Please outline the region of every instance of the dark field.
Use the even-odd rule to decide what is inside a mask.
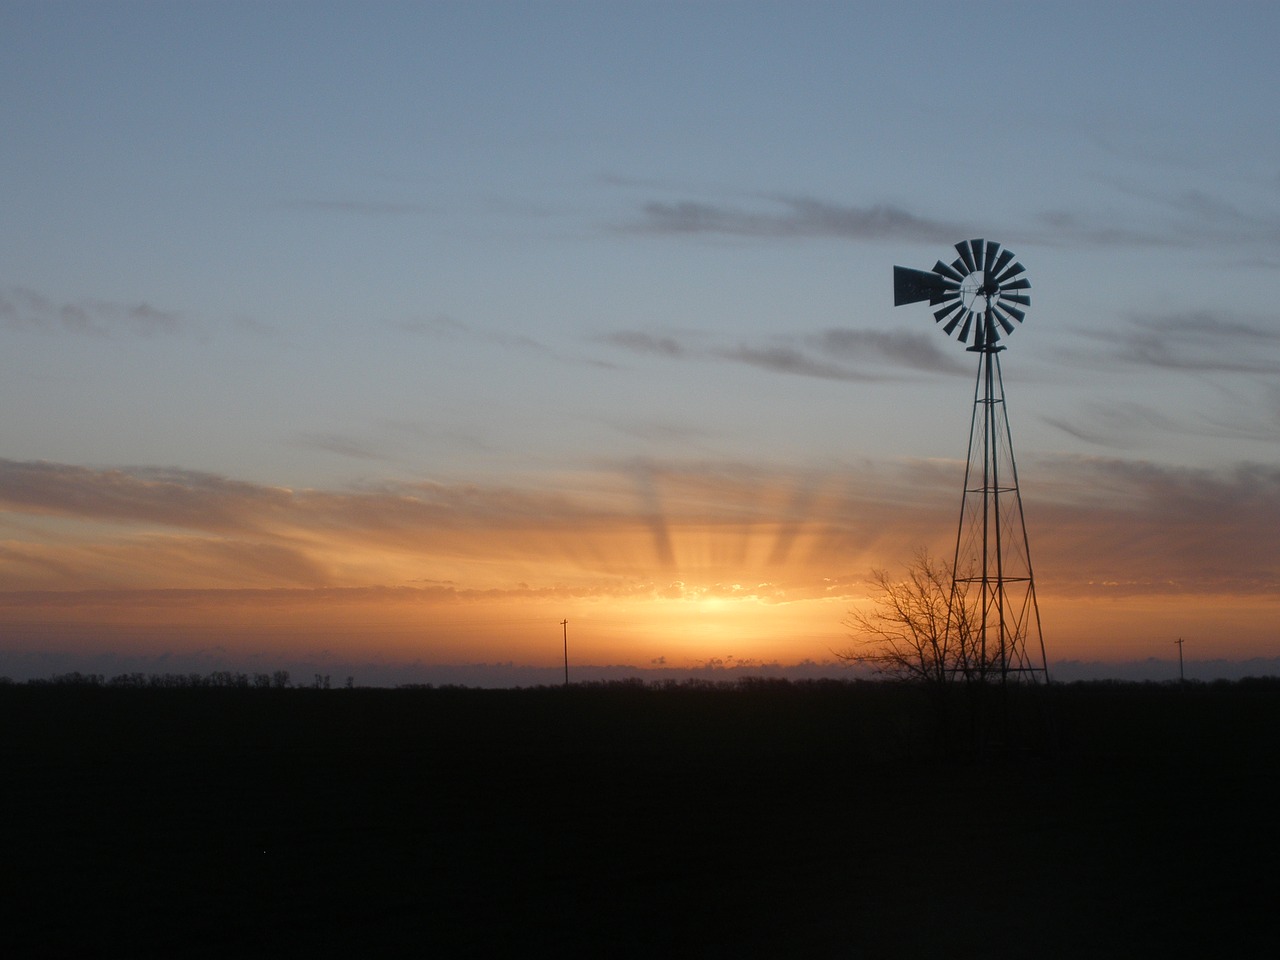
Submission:
[[[654,689],[632,684],[525,690],[122,689],[65,685],[0,687],[4,888],[0,892],[5,956],[655,956],[1006,957],[1265,956],[1276,952],[1280,681],[1204,686],[1072,685],[1049,690],[1056,737],[1011,755],[937,757],[925,707],[909,689],[865,683],[770,683]]]

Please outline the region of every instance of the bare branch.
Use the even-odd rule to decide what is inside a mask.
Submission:
[[[835,654],[842,660],[871,665],[877,674],[890,678],[945,687],[958,676],[968,677],[976,665],[972,626],[977,616],[954,590],[951,566],[935,561],[923,548],[916,552],[903,580],[896,580],[882,568],[871,571],[878,594],[869,610],[851,610],[843,622],[858,646]]]

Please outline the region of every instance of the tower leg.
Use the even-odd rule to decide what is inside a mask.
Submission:
[[[949,620],[961,643],[960,672],[977,705],[974,724],[981,743],[995,737],[1007,743],[1019,738],[1010,708],[1014,700],[1025,699],[1019,691],[1049,682],[1042,632],[999,361],[1000,348],[988,338],[971,348],[979,357],[965,479],[954,559]]]

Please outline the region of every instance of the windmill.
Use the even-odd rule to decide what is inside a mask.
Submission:
[[[993,242],[975,238],[955,244],[958,257],[949,264],[939,260],[930,272],[894,266],[894,306],[928,301],[943,332],[965,344],[979,359],[960,519],[957,534],[947,627],[968,628],[959,669],[967,679],[985,682],[1047,684],[1049,679],[1000,367],[1001,339],[1022,324],[1030,301],[1025,269],[1010,251]]]

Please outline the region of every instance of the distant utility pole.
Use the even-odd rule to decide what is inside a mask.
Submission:
[[[567,649],[567,619],[563,619],[561,623],[562,627],[564,643],[564,684],[567,686],[569,682],[568,654]]]
[[[1179,649],[1179,667],[1180,683],[1185,683],[1183,655],[1183,648],[1184,640],[1180,638],[1173,642],[1175,642]]]

